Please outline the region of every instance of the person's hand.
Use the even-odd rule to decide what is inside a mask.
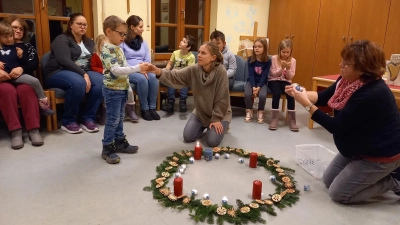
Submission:
[[[6,81],[12,79],[6,71],[2,70],[0,70],[0,82],[2,81]]]
[[[149,63],[141,63],[139,64],[140,70],[139,74],[140,73],[142,74],[147,78],[145,79],[149,79],[147,73]]]
[[[253,96],[257,97],[260,89],[260,87],[254,87],[253,90]]]
[[[210,122],[209,129],[213,129],[211,128],[214,127],[216,131],[217,134],[222,134],[224,130],[222,123],[220,121],[211,123]]]
[[[91,82],[88,74],[86,73],[85,72],[84,76],[83,76],[86,83],[86,87],[85,90],[87,94],[90,90],[91,86]]]
[[[22,58],[23,54],[23,50],[21,48],[17,47],[16,48],[18,58]]]
[[[291,62],[287,62],[286,65],[286,69],[290,69],[291,67]]]
[[[293,86],[289,85],[285,87],[285,91],[288,95],[292,96],[295,100],[296,101],[301,104],[301,105],[306,106],[311,104],[311,102],[308,98],[307,92],[305,88],[301,91],[302,92],[296,90]]]
[[[22,75],[23,71],[22,67],[17,67],[13,69],[12,69],[10,73],[9,72],[9,76],[13,79],[16,79]]]
[[[3,65],[7,64],[0,61],[0,69],[3,70],[4,70],[5,66]]]
[[[147,70],[147,72],[153,73],[157,75],[160,75],[161,74],[161,70],[159,68],[152,64],[149,64]]]

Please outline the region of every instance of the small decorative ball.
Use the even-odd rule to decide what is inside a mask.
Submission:
[[[181,168],[179,169],[179,173],[184,174],[185,173],[185,169]]]
[[[175,177],[181,177],[181,173],[177,172],[176,174],[175,172]]]
[[[192,189],[191,194],[192,196],[196,196],[198,192],[198,190],[196,189]]]
[[[181,167],[181,168],[186,169],[187,165],[186,167],[186,164],[182,164]]]
[[[277,178],[273,175],[271,175],[270,178],[271,181],[275,181],[276,179]]]
[[[208,200],[210,199],[210,195],[207,193],[206,192],[203,196],[203,199]]]
[[[224,156],[225,159],[229,159],[229,154],[227,153],[225,153]]]
[[[218,153],[215,154],[215,159],[219,159],[220,158],[220,154]]]
[[[190,157],[189,160],[189,161],[192,165],[194,162],[194,157]]]
[[[310,185],[304,185],[304,191],[310,191]]]
[[[239,158],[238,162],[239,160],[239,163],[244,163],[244,159],[243,158]]]
[[[225,196],[223,196],[222,200],[222,204],[227,204],[228,202],[228,198]]]

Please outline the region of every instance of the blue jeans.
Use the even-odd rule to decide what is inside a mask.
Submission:
[[[103,86],[103,90],[104,101],[106,108],[106,121],[104,131],[104,137],[102,141],[102,145],[107,145],[113,142],[115,139],[124,137],[123,128],[123,124],[125,113],[125,106],[127,99],[127,90],[112,90]]]
[[[86,93],[86,83],[83,77],[77,73],[67,70],[63,70],[51,76],[46,79],[45,82],[47,88],[58,88],[64,90],[65,92],[64,114],[62,118],[62,125],[65,126],[77,122],[77,117],[79,112],[79,108],[80,104],[86,95],[86,105],[82,117],[83,122],[89,121],[94,122],[95,120],[96,113],[102,100],[102,96],[103,78],[102,74],[92,71],[87,71],[91,82],[91,87],[89,93]]]
[[[158,88],[159,82],[155,74],[151,73],[147,73],[149,79],[145,79],[147,78],[142,74],[138,73],[134,73],[129,75],[129,82],[132,83],[136,84],[137,93],[139,97],[140,104],[141,110],[157,109],[156,108],[156,104],[158,92]]]
[[[188,96],[188,87],[187,87],[180,89],[180,100],[186,100]],[[176,89],[172,88],[173,87],[168,87],[168,99],[175,99],[175,95]]]

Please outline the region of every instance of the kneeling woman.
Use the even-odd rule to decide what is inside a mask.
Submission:
[[[154,72],[161,82],[176,89],[190,86],[193,93],[195,108],[184,129],[183,136],[185,142],[193,142],[198,139],[205,129],[207,129],[206,137],[208,146],[213,147],[218,146],[224,137],[224,133],[228,130],[232,116],[231,112],[227,73],[223,65],[223,57],[218,48],[213,42],[206,42],[199,48],[198,59],[198,63],[180,70],[175,70],[159,69],[153,65],[149,67],[149,72]]]

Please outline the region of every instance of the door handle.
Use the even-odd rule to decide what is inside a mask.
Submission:
[[[183,14],[184,20],[185,18],[185,10],[183,8],[181,11]]]

